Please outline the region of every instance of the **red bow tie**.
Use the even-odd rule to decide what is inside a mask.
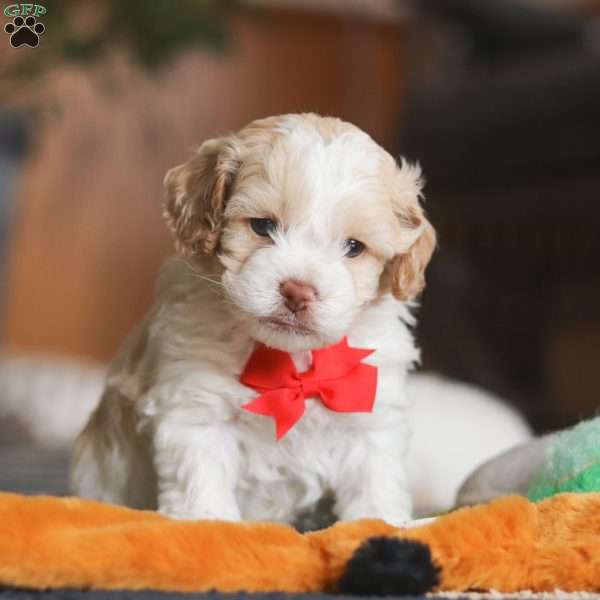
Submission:
[[[312,352],[312,367],[307,371],[299,374],[288,353],[259,344],[251,356],[241,376],[241,382],[260,393],[256,399],[242,406],[246,411],[274,418],[276,425],[276,436],[279,441],[304,414],[306,398],[318,396],[327,409],[339,412],[372,412],[377,384],[377,368],[360,362],[364,358],[372,354],[374,350],[354,348],[348,346],[346,337],[341,342]]]

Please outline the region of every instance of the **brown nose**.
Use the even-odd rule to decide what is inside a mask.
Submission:
[[[280,293],[285,299],[284,304],[291,312],[296,313],[306,310],[309,304],[315,300],[317,295],[316,289],[311,285],[305,282],[291,279],[281,283],[280,288]]]

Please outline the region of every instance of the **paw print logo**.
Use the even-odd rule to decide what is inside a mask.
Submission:
[[[36,18],[30,15],[24,19],[20,16],[15,17],[11,23],[7,23],[4,28],[5,32],[10,35],[10,44],[15,48],[24,45],[29,46],[33,48],[38,46],[39,42],[39,36],[43,34],[45,30],[45,26],[41,23],[37,22]]]

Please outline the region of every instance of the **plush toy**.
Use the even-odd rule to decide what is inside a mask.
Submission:
[[[464,482],[457,495],[457,506],[464,506],[480,504],[501,496],[517,494],[526,496],[535,501],[563,492],[600,492],[600,417],[584,422],[571,429],[560,431],[533,439],[529,442],[510,449],[479,466]]]
[[[545,456],[543,464],[534,477],[528,492],[528,497],[533,500],[539,500],[563,492],[600,492],[600,417],[579,424],[573,428],[562,432],[554,436],[550,444],[545,450]]]
[[[85,500],[0,494],[0,584],[25,588],[153,589],[177,591],[250,591],[316,592],[320,591],[371,594],[419,594],[431,589],[457,591],[494,589],[503,592],[530,590],[600,591],[600,494],[562,494],[536,504],[522,497],[507,497],[486,505],[462,509],[415,529],[398,529],[381,521],[369,520],[338,524],[328,529],[303,535],[286,525],[261,523],[193,522],[174,521],[153,512],[143,512]]]

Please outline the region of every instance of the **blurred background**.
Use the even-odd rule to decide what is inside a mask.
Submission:
[[[101,389],[104,366],[134,323],[141,318],[151,302],[156,273],[173,246],[160,217],[161,182],[166,169],[184,160],[203,139],[236,129],[256,118],[278,113],[313,111],[355,122],[393,154],[420,161],[427,178],[426,208],[439,235],[439,249],[430,267],[417,335],[423,351],[423,368],[488,388],[522,411],[537,432],[554,430],[596,413],[599,402],[597,379],[600,363],[600,0],[186,0],[70,1],[46,0],[39,46],[12,48],[5,33],[0,45],[0,488],[24,489],[34,484],[52,492],[64,488],[64,443],[85,418]],[[43,453],[31,454],[36,444],[46,447]]]

